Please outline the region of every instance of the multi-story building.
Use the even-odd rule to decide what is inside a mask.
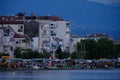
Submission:
[[[70,39],[70,23],[67,21],[61,21],[57,20],[57,21],[48,20],[47,22],[42,20],[41,21],[41,26],[42,26],[40,30],[41,33],[40,34],[41,40],[40,38],[41,42],[40,41],[41,45],[40,45],[43,50],[51,52],[54,50],[55,50],[60,46],[62,47],[60,48],[64,51],[69,51]]]
[[[7,26],[11,27],[11,30],[12,28],[14,32],[15,32],[13,36],[14,40],[14,42],[12,43],[14,43],[15,47],[30,48],[30,47],[24,45],[26,44],[15,44],[15,43],[19,43],[19,42],[22,43],[22,40],[24,43],[24,39],[27,37],[25,35],[29,36],[29,38],[32,42],[29,43],[29,46],[31,46],[31,49],[38,50],[40,52],[44,51],[51,52],[55,51],[58,47],[59,46],[61,46],[61,49],[64,51],[69,51],[70,49],[69,44],[70,46],[70,22],[60,18],[56,16],[33,16],[35,15],[30,16],[26,16],[25,14],[20,13],[15,16],[0,16],[0,27],[3,28]],[[1,35],[0,37],[5,37],[2,35],[3,31],[1,28],[0,33],[1,31]],[[1,42],[0,44],[2,44],[5,42]],[[17,42],[15,42],[16,40]],[[2,48],[1,46],[0,48]]]
[[[24,32],[24,26],[23,21],[18,21],[14,20],[14,17],[8,16],[1,16],[0,19],[0,36],[1,34],[0,41],[0,53],[6,53],[10,55],[10,56],[14,56],[13,55],[15,48],[19,47],[24,49],[28,49],[27,44],[29,44],[29,42],[24,42],[29,39],[27,38],[29,37],[25,37]]]
[[[0,36],[1,34],[0,41],[0,53],[6,53],[12,56],[13,56],[13,53],[14,49],[13,51],[14,46],[12,44],[14,40],[13,41],[13,37],[15,33],[11,27],[6,24],[4,25],[3,23],[2,26],[0,24]]]

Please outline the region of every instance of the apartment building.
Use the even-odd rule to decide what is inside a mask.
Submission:
[[[42,51],[48,52],[52,52],[56,50],[60,45],[63,52],[64,51],[69,51],[70,49],[69,44],[70,46],[70,22],[63,19],[59,17],[55,16],[38,16],[30,15],[32,16],[27,16],[24,14],[18,13],[20,14],[18,14],[14,16],[0,16],[0,27],[3,28],[7,27],[8,26],[13,30],[14,34],[12,37],[14,40],[14,42],[12,42],[12,45],[14,45],[14,47],[29,48],[33,49],[34,50],[38,50],[40,52],[44,52]],[[5,37],[3,35],[4,30],[0,29],[1,37]],[[27,44],[23,44],[24,41],[25,43],[25,39],[29,40],[29,43]],[[0,42],[0,44],[2,44],[5,42]],[[0,38],[1,40],[2,41],[3,41],[2,38]],[[2,48],[1,46],[0,48]]]
[[[0,53],[5,53],[11,55],[9,56],[13,56],[14,50],[18,47],[25,49],[28,49],[27,44],[29,44],[29,42],[25,42],[25,40],[28,40],[28,37],[25,37],[24,30],[24,26],[23,21],[18,21],[14,20],[13,21],[14,17],[8,16],[0,16]]]
[[[40,34],[41,40],[40,38],[41,42],[40,41],[41,45],[41,48],[43,48],[43,51],[49,51],[47,52],[55,51],[60,45],[62,50],[63,51],[69,51],[70,39],[70,23],[67,21],[58,21],[60,20],[56,21],[52,21],[50,20],[46,22],[46,21],[41,20],[41,26],[42,26],[40,30],[41,33]]]

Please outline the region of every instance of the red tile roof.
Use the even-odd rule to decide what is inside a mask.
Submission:
[[[120,43],[120,41],[118,40],[112,40],[113,43]]]
[[[65,20],[57,16],[39,16],[39,19],[42,20],[48,20],[59,21],[63,21]]]
[[[65,20],[57,16],[0,16],[0,22],[3,21],[10,21],[23,20],[23,19],[28,20],[34,20],[38,19],[41,20],[46,20],[59,21],[63,21]]]
[[[105,34],[90,34],[92,35],[88,35],[88,37],[109,37],[109,35]]]
[[[25,38],[27,36],[19,34],[16,34],[12,37],[17,38]]]

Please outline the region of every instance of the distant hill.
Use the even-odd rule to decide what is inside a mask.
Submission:
[[[77,33],[75,34],[84,35],[94,33],[103,33],[110,34],[113,38],[118,39],[120,40],[120,4],[112,4],[106,5],[98,3],[92,2],[82,1],[80,5],[82,6],[79,8],[76,7],[78,6],[74,6],[78,9],[77,10],[73,10],[74,13],[76,13],[72,16],[76,15],[76,17],[72,17],[69,19],[74,21],[70,21],[73,23],[71,30],[72,28],[72,34]],[[73,14],[70,14],[72,13],[68,14],[69,16]]]

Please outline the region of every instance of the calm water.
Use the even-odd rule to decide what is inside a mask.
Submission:
[[[120,80],[120,69],[114,69],[112,70],[33,70],[27,71],[29,70],[15,71],[0,71],[0,80]]]

